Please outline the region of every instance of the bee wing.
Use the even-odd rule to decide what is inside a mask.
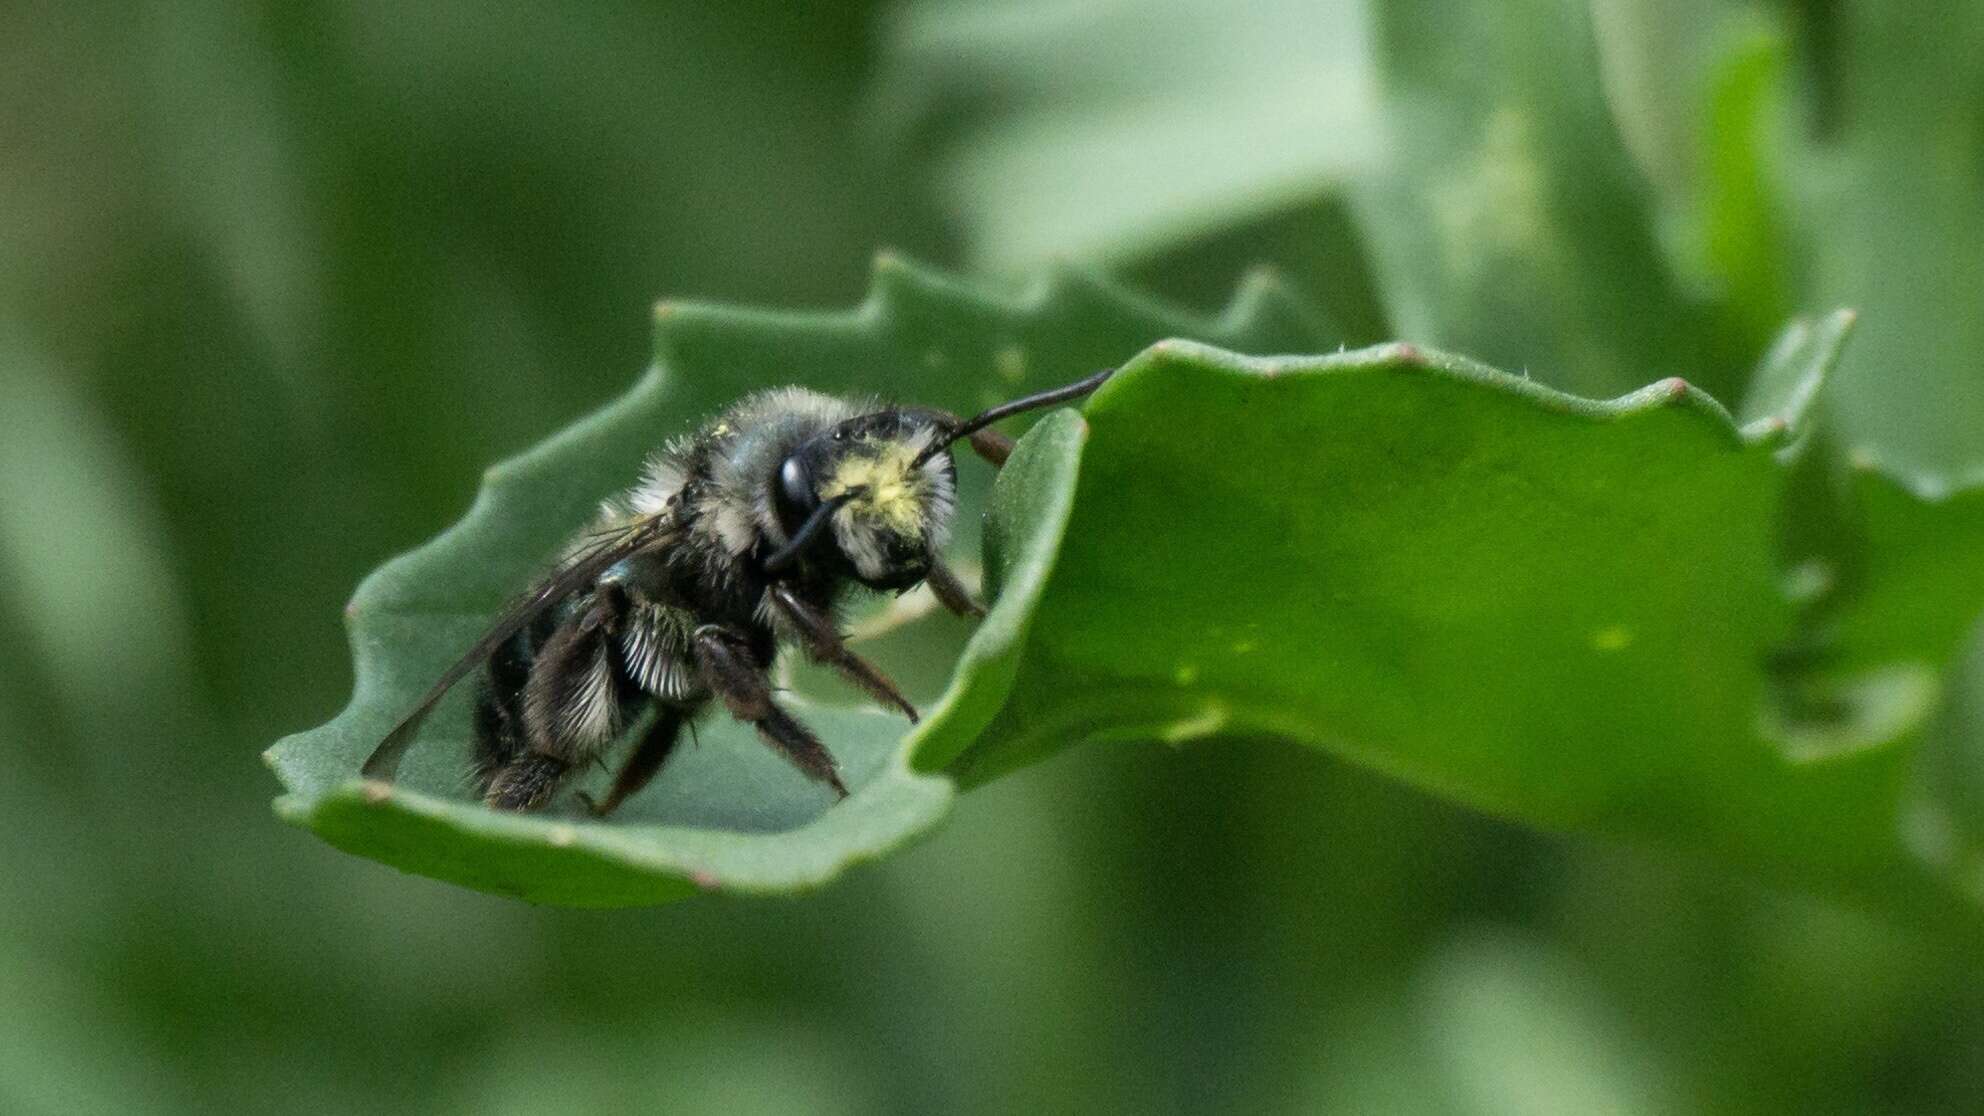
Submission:
[[[515,600],[474,646],[449,667],[408,714],[378,744],[360,768],[366,778],[391,780],[423,720],[454,684],[485,662],[500,646],[549,607],[592,582],[613,565],[664,538],[674,523],[673,515],[663,512],[588,535],[584,545],[524,594]]]

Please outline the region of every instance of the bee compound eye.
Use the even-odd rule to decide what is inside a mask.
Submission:
[[[813,482],[811,471],[797,454],[786,458],[780,468],[774,489],[775,505],[781,524],[788,534],[796,530],[817,507],[819,500]]]

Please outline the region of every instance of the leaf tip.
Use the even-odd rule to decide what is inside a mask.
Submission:
[[[1238,286],[1239,292],[1257,296],[1262,293],[1280,289],[1286,282],[1284,272],[1272,263],[1256,263],[1248,268],[1241,277]]]
[[[294,793],[287,793],[277,797],[271,804],[273,812],[278,819],[286,824],[307,829],[310,805],[305,796]]]
[[[1769,415],[1741,427],[1740,434],[1747,443],[1769,447],[1776,447],[1790,441],[1791,425],[1788,419],[1780,415]]]

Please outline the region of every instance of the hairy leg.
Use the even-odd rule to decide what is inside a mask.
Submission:
[[[749,655],[746,637],[713,624],[698,629],[692,639],[696,661],[704,682],[735,718],[755,726],[761,737],[809,777],[830,786],[842,799],[849,794],[839,775],[836,762],[821,742],[805,727],[776,704],[766,681],[764,667]]]
[[[508,702],[521,729],[521,746],[490,771],[484,801],[492,808],[529,811],[544,806],[569,770],[590,758],[616,737],[633,707],[621,695],[607,644],[624,599],[616,593],[603,593],[587,601],[553,631],[538,650],[517,696]]]
[[[940,563],[933,563],[926,577],[926,582],[939,602],[948,610],[959,616],[970,618],[982,618],[986,614],[984,609],[950,570]]]
[[[833,667],[845,677],[883,703],[897,707],[913,724],[919,720],[918,712],[891,680],[872,664],[848,648],[828,616],[801,599],[788,586],[778,585],[769,590],[774,605],[789,622],[810,655],[818,661]]]
[[[546,805],[570,767],[565,761],[538,753],[530,753],[508,763],[494,772],[485,793],[485,804],[495,809],[517,811],[533,811]]]
[[[683,728],[689,717],[689,712],[677,706],[664,705],[659,708],[657,717],[622,767],[605,797],[590,807],[596,816],[604,817],[612,813],[627,799],[642,789],[656,774],[679,742]]]

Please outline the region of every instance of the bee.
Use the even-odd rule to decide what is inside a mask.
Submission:
[[[1111,368],[1062,387],[1008,402],[966,420],[936,409],[858,403],[792,386],[751,395],[653,456],[636,485],[604,503],[597,522],[454,663],[374,750],[361,768],[367,778],[390,780],[423,720],[452,686],[479,667],[483,673],[474,712],[474,779],[486,806],[526,812],[544,808],[570,773],[602,756],[650,706],[655,712],[602,800],[586,802],[598,817],[610,814],[657,775],[686,727],[715,700],[806,775],[845,799],[848,793],[831,752],[776,699],[768,675],[780,646],[795,645],[913,723],[918,712],[888,677],[848,647],[834,621],[836,607],[853,587],[899,593],[926,583],[942,606],[961,615],[984,615],[967,590],[939,559],[958,505],[953,445],[962,440],[997,467],[1013,445],[990,425],[1007,416],[1084,397],[1114,373]]]

